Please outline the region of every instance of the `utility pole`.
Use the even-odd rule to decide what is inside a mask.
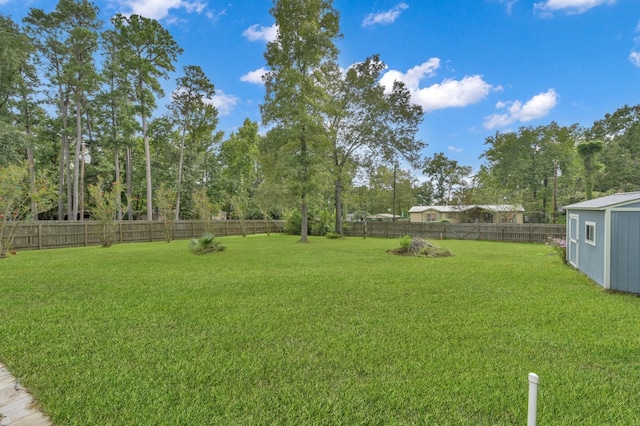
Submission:
[[[397,167],[397,163],[394,163],[393,185],[393,196],[392,217],[392,222],[395,222],[396,202],[396,183]]]
[[[552,214],[553,219],[553,223],[556,224],[557,222],[557,189],[558,167],[558,161],[554,159],[553,166],[553,216]]]

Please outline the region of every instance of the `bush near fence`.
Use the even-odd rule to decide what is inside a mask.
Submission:
[[[12,246],[13,249],[20,250],[91,246],[101,245],[100,234],[102,225],[95,221],[80,221],[76,222],[60,221],[35,221],[8,224],[8,226],[19,226],[17,234]],[[230,220],[209,222],[180,220],[172,223],[171,231],[173,239],[179,240],[184,239],[199,238],[204,234],[212,231],[215,236],[236,236],[243,235],[243,227],[246,234],[263,234],[271,232],[283,232],[283,221],[241,221]],[[117,223],[115,243],[166,241],[166,231],[165,224],[160,221],[122,221]]]
[[[547,242],[548,238],[565,238],[566,225],[542,224],[476,224],[462,223],[454,224],[443,222],[416,223],[412,222],[377,222],[371,221],[366,223],[366,236],[371,237],[378,237],[397,238],[407,235],[429,239],[485,240],[492,241],[526,242],[543,243]],[[344,232],[348,236],[363,236],[365,231],[365,224],[361,222],[350,222],[348,231]]]

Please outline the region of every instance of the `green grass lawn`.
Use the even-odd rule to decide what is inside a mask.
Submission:
[[[228,250],[203,257],[190,254],[187,241],[25,252],[0,261],[0,359],[32,393],[56,424],[102,425],[289,424],[361,424],[506,425],[526,423],[529,371],[540,375],[538,421],[540,425],[640,424],[640,297],[607,293],[567,266],[544,245],[444,240],[441,245],[455,253],[454,257],[433,259],[392,256],[385,251],[398,246],[398,240],[348,238],[339,241],[313,237],[310,244],[297,243],[297,236],[273,235],[221,238]]]

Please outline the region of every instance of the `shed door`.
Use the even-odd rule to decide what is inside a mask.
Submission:
[[[570,214],[569,220],[568,235],[567,247],[568,257],[568,262],[574,267],[578,268],[578,253],[579,231],[579,215],[575,214]]]

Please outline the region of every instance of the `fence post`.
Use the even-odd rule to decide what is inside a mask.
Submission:
[[[537,414],[537,390],[539,381],[539,377],[534,373],[529,373],[528,377],[529,385],[528,415],[527,426],[536,426]]]
[[[84,222],[84,245],[87,246],[88,246],[88,226],[86,222]]]
[[[42,249],[42,225],[40,222],[38,225],[38,249]]]

